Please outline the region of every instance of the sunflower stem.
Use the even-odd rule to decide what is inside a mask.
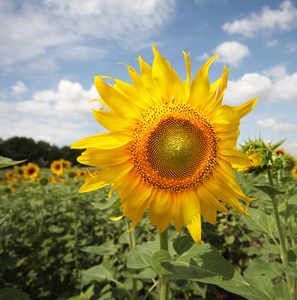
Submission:
[[[129,249],[131,253],[133,249],[135,244],[134,243],[132,236],[132,234],[130,230],[130,226],[128,218],[126,217],[125,219],[128,231],[129,243]],[[137,279],[133,278],[133,292],[132,299],[137,299]]]
[[[160,276],[161,286],[161,290],[160,295],[161,293],[160,299],[163,300],[169,300],[169,285],[170,281],[166,278],[161,275]],[[159,234],[160,238],[160,250],[164,250],[168,251],[168,239],[167,228],[165,231]]]
[[[284,231],[282,229],[278,208],[277,200],[275,195],[272,195],[271,200],[272,198],[273,209],[275,221],[279,237],[280,243],[280,252],[282,261],[284,265],[289,266],[287,251],[286,244],[286,240],[284,235]],[[291,300],[295,300],[295,288],[293,284],[292,285],[292,280],[291,276],[287,273],[286,272],[286,276],[288,287],[290,292],[290,296]],[[268,168],[267,171],[269,182],[272,187],[274,187],[273,178],[270,168]]]

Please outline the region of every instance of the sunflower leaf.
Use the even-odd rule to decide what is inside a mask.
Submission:
[[[192,248],[185,252],[175,260],[171,258],[169,251],[161,250],[153,254],[152,259],[152,265],[156,272],[161,275],[172,280],[192,280],[210,284],[214,284],[224,288],[225,286],[232,287],[249,285],[230,263],[224,259],[222,255],[208,244],[198,246],[195,244]]]
[[[283,191],[281,191],[270,186],[271,185],[258,184],[254,184],[253,186],[258,189],[262,190],[264,192],[272,199],[272,197],[279,194],[283,194],[287,192]]]
[[[287,201],[281,204],[278,209],[279,209],[279,213],[283,216],[284,216],[285,220],[288,220],[289,217],[293,215],[294,215],[297,210],[297,195],[296,195],[292,197]]]
[[[102,210],[110,208],[118,208],[120,204],[120,198],[116,197],[111,197],[113,198],[101,199],[100,200],[90,203],[96,208]]]
[[[11,159],[6,157],[0,156],[0,168],[4,168],[10,166],[11,166],[25,162],[27,160],[15,161]]]
[[[2,288],[4,289],[0,289],[0,300],[12,299],[17,300],[30,300],[29,295],[25,293],[20,290],[21,289],[9,288]]]
[[[247,216],[241,215],[244,220],[244,221],[248,226],[251,230],[255,230],[259,232],[271,235],[274,228],[275,224],[274,218],[266,214],[258,209],[249,208],[248,212],[252,215],[251,216]]]

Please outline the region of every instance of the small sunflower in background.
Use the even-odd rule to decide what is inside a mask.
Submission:
[[[23,172],[22,176],[23,174],[24,179],[32,179],[30,180],[34,181],[36,180],[38,175],[40,171],[40,169],[38,165],[33,163],[29,163],[28,165],[22,166]]]
[[[259,152],[255,151],[250,151],[248,154],[246,153],[247,154],[250,161],[250,164],[248,165],[241,165],[243,166],[233,165],[233,166],[238,172],[243,171],[252,171],[258,168],[259,167],[261,167],[261,155]]]
[[[57,182],[57,180],[55,176],[51,176],[49,180],[50,184],[56,184]]]
[[[6,178],[9,182],[14,181],[16,182],[18,179],[17,175],[14,173],[10,171],[9,171],[7,172],[6,172],[5,176]]]
[[[58,162],[57,160],[52,162],[50,168],[52,172],[53,173],[59,177],[62,177],[64,173],[63,164],[63,162],[59,161]]]
[[[276,151],[275,149],[273,153],[277,154],[278,155],[282,156],[286,155],[286,152],[282,149],[276,149]]]
[[[67,170],[68,172],[71,168],[71,162],[69,161],[63,160],[65,159],[61,159],[59,160],[63,165],[63,169]]]
[[[84,178],[88,177],[88,176],[87,172],[81,169],[77,169],[77,173],[76,173],[78,178]]]
[[[93,110],[96,120],[110,133],[97,134],[78,141],[70,147],[77,149],[88,149],[77,159],[81,164],[93,166],[103,170],[95,176],[90,176],[79,192],[88,192],[111,184],[111,192],[117,189],[121,200],[122,217],[126,216],[133,221],[131,230],[136,226],[148,207],[150,222],[157,227],[160,233],[164,231],[172,220],[178,232],[185,223],[196,244],[201,242],[201,214],[209,223],[216,224],[217,212],[229,212],[225,205],[229,205],[247,216],[248,201],[254,200],[244,195],[236,181],[232,165],[251,165],[247,155],[236,150],[240,120],[254,108],[257,97],[238,107],[222,105],[223,96],[227,85],[228,69],[224,68],[221,78],[210,85],[207,71],[217,55],[208,60],[191,81],[191,65],[189,55],[184,53],[187,74],[187,78],[183,83],[168,61],[153,46],[154,58],[152,68],[139,55],[140,75],[128,65],[127,68],[132,80],[132,85],[117,79],[112,79],[116,84],[112,87],[103,80],[105,76],[95,76],[95,85],[101,97],[100,101],[108,110]],[[241,206],[238,198],[245,201],[246,209]]]

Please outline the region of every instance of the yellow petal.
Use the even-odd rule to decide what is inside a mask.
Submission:
[[[133,138],[133,136],[131,136],[127,135],[122,132],[110,132],[112,133],[107,133],[97,134],[90,137],[84,138],[74,143],[70,146],[73,149],[98,148],[96,149],[111,149],[120,147],[129,143]]]
[[[149,217],[152,224],[153,225],[157,225],[158,229],[160,233],[164,231],[168,226],[170,222],[171,218],[171,192],[169,192],[165,190],[159,190],[156,194],[155,198],[152,202],[149,207]]]
[[[172,96],[172,85],[170,67],[169,63],[165,60],[161,54],[156,50],[156,46],[154,44],[153,49],[155,57],[153,62],[152,71],[152,76],[155,82],[158,83],[158,87],[160,90],[163,98],[167,100],[167,101],[171,100]]]
[[[140,69],[142,77],[142,81],[146,90],[146,91],[151,97],[154,101],[154,102],[158,104],[162,104],[162,96],[159,90],[159,89],[156,88],[156,85],[152,75],[152,68],[147,63],[142,60],[141,56],[139,56],[139,59]]]
[[[89,148],[84,152],[77,159],[77,161],[82,164],[97,167],[103,169],[109,166],[116,165],[123,163],[131,159],[131,152],[128,150],[126,146],[123,147],[105,150],[92,148]]]
[[[223,212],[230,213],[226,207],[220,202],[218,198],[213,195],[207,188],[205,185],[201,185],[203,186],[199,187],[198,192],[201,197],[201,201],[207,202],[209,206],[218,211]]]
[[[211,64],[215,59],[218,55],[215,55],[205,63],[201,69],[198,72],[193,80],[191,87],[189,102],[193,107],[196,107],[202,103],[204,103],[205,100],[208,96],[209,91],[210,87],[208,75],[208,70]]]
[[[96,88],[102,99],[100,100],[106,107],[112,111],[121,115],[125,115],[127,117],[133,118],[137,118],[140,116],[140,112],[138,107],[130,100],[125,97],[119,92],[112,87],[101,79],[99,76],[95,76],[95,84]]]
[[[172,193],[172,197],[171,202],[172,203],[171,212],[172,221],[176,229],[176,231],[179,231],[184,224],[185,222],[183,216],[182,212],[181,214],[182,209],[183,201],[182,193]]]
[[[209,205],[208,204],[206,201],[200,201],[201,211],[202,215],[207,222],[211,224],[215,224],[217,221],[217,210],[213,209],[213,207]]]
[[[126,130],[130,127],[135,123],[135,119],[125,117],[110,111],[98,110],[93,109],[93,112],[94,116],[98,123],[108,130],[111,131],[122,131]]]
[[[193,239],[198,245],[201,244],[201,215],[199,214],[191,223],[187,224],[187,227]]]
[[[188,190],[184,192],[182,192],[184,201],[183,199],[182,211],[183,215],[186,225],[190,223],[195,219],[197,215],[201,213],[200,210],[200,203],[198,195],[196,191],[194,190]]]
[[[127,67],[128,70],[132,81],[139,94],[139,98],[140,97],[146,102],[149,107],[154,106],[156,103],[147,91],[143,82],[143,80],[141,76],[132,68],[128,66]]]
[[[184,85],[186,95],[186,99],[184,100],[188,100],[189,96],[190,96],[191,82],[191,64],[190,59],[188,54],[183,51],[183,52],[185,59],[187,74],[187,78],[184,83],[183,85]]]
[[[217,109],[214,123],[227,124],[231,124],[240,122],[241,117],[242,118],[252,110],[258,99],[259,98],[255,98],[241,105],[236,107],[227,105],[223,105],[221,106]]]
[[[249,165],[251,164],[249,159],[247,155],[241,152],[234,149],[229,148],[225,148],[220,151],[220,156],[226,161],[227,161],[232,164],[245,165]]]
[[[133,168],[133,164],[130,164],[124,163],[115,166],[109,167],[105,169],[100,172],[96,176],[92,177],[86,181],[79,191],[81,193],[92,191],[108,185],[117,181],[124,175],[126,174]]]

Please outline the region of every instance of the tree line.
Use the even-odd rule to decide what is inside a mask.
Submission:
[[[67,146],[59,147],[55,145],[51,145],[47,142],[43,141],[39,141],[35,142],[32,138],[22,137],[11,137],[6,140],[0,139],[0,156],[8,157],[14,160],[22,160],[27,159],[26,163],[32,162],[37,164],[41,167],[49,167],[54,160],[58,160],[62,158],[71,162],[72,165],[77,165],[79,164],[76,159],[80,154],[84,150],[71,149]]]

